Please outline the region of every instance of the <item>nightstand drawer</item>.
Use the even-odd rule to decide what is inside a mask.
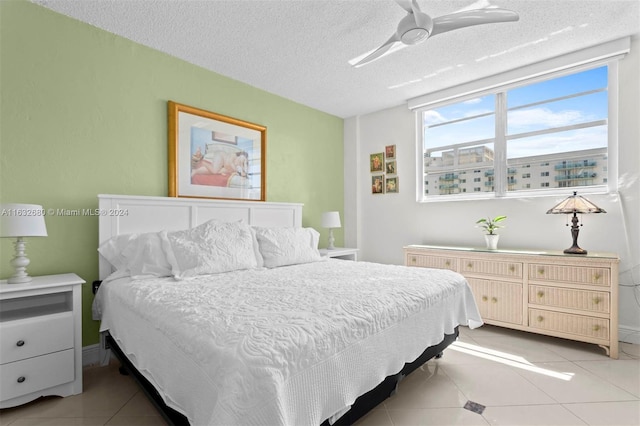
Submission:
[[[580,336],[584,336],[604,340],[609,340],[609,320],[607,319],[562,313],[536,309],[529,309],[529,326],[533,328]]]
[[[442,269],[448,269],[453,271],[457,271],[457,259],[451,257],[435,256],[411,253],[407,253],[406,258],[406,265],[420,267]]]
[[[609,292],[591,291],[534,285],[529,284],[529,303],[539,305],[571,309],[608,314],[610,311],[610,296]]]
[[[0,365],[0,399],[6,400],[69,382],[75,380],[74,369],[74,352],[72,348],[67,350],[11,363]]]
[[[37,316],[20,320],[0,322],[0,364],[3,364],[67,349],[74,347],[74,321],[72,312],[64,312],[56,314]]]
[[[489,260],[469,259],[464,258],[460,259],[461,265],[461,273],[466,276],[465,274],[482,275],[493,277],[518,278],[522,278],[523,274],[523,267],[522,263],[516,262],[508,262]]]
[[[555,282],[569,283],[586,285],[605,286],[611,286],[610,268],[571,266],[536,264],[531,264],[529,267],[529,279],[538,281]]]

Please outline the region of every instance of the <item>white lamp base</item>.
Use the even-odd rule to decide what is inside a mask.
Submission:
[[[10,264],[14,267],[15,271],[14,275],[7,280],[7,284],[16,284],[27,283],[32,281],[32,277],[29,276],[26,271],[26,267],[29,265],[30,261],[25,254],[25,242],[22,237],[18,237],[14,244],[15,248],[15,257],[11,260]]]
[[[329,229],[328,245],[327,248],[329,250],[334,250],[335,248],[334,244],[335,240],[333,234],[333,230],[334,229],[330,228]]]

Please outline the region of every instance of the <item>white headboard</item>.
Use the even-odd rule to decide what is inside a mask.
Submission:
[[[183,198],[116,195],[108,195],[100,194],[99,199],[99,244],[115,236],[123,234],[154,232],[165,230],[171,231],[192,228],[211,219],[230,221],[243,220],[250,225],[276,227],[302,227],[302,203],[284,203]],[[102,280],[112,273],[111,265],[100,256],[99,261],[99,275]]]

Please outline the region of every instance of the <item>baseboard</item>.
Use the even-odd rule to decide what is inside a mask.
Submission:
[[[100,344],[96,344],[83,347],[82,354],[83,367],[105,365],[109,362],[107,362],[103,361],[102,357],[106,357],[105,360],[107,361],[111,356],[110,351],[100,351]]]
[[[100,345],[95,343],[94,345],[84,346],[82,352],[82,364],[84,368],[91,365],[96,365],[100,362],[99,356],[100,358]]]
[[[635,328],[628,326],[621,325],[619,328],[619,341],[627,343],[636,344],[640,344],[640,328]]]

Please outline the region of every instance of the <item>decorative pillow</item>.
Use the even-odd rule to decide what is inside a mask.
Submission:
[[[161,231],[161,235],[163,248],[171,265],[172,273],[175,278],[179,280],[200,275],[213,274],[238,270],[256,268],[258,264],[256,256],[253,234],[251,229],[247,224],[240,222],[229,223],[212,220],[189,230],[171,232]]]
[[[264,262],[264,266],[270,268],[289,265],[314,262],[323,260],[318,250],[319,234],[314,228],[271,228],[255,227],[258,244]]]
[[[168,261],[162,246],[162,241],[158,232],[153,233],[133,234],[121,235],[114,237],[103,243],[98,249],[99,253],[118,271],[120,276],[130,276],[136,278],[148,276],[163,277],[172,275],[171,266]]]

